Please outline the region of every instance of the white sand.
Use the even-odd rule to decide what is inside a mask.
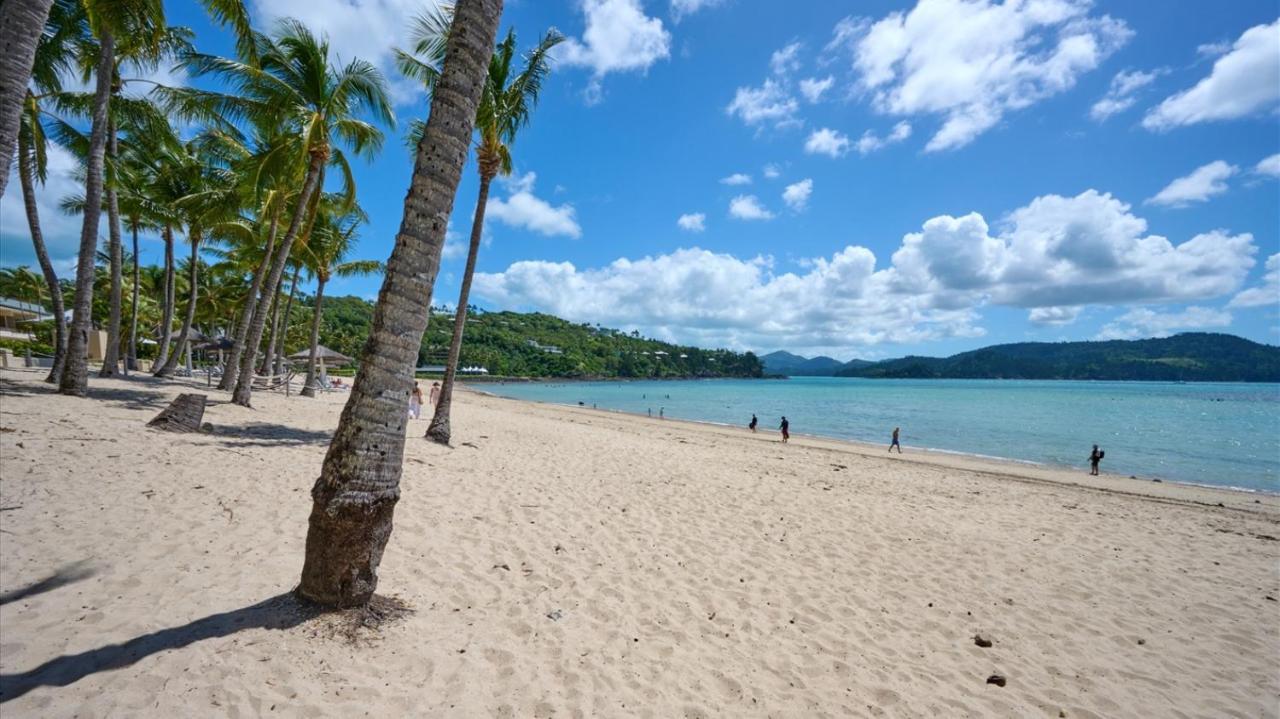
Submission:
[[[30,372],[0,375],[0,590],[11,594],[67,569],[73,582],[0,605],[0,713],[4,716],[771,716],[1270,717],[1280,714],[1280,602],[1280,541],[1279,498],[1079,474],[938,455],[885,456],[882,449],[801,437],[782,447],[774,435],[461,394],[454,408],[455,450],[418,439],[427,421],[412,423],[396,525],[380,573],[380,592],[406,600],[417,612],[353,643],[329,632],[331,619],[302,621],[286,598],[300,571],[311,487],[345,394],[311,400],[259,394],[248,411],[211,392],[212,435],[170,435],[145,428],[145,422],[187,385],[150,380],[92,381],[92,400],[62,398]],[[975,632],[995,641],[991,649],[974,646]],[[993,672],[1008,677],[1004,688],[985,683]]]

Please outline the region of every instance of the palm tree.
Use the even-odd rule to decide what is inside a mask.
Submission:
[[[43,278],[24,266],[0,269],[0,294],[21,301],[43,305],[48,288]]]
[[[480,183],[471,233],[469,250],[461,286],[445,374],[427,437],[445,445],[449,444],[451,433],[450,420],[451,400],[466,319],[469,294],[478,254],[490,184],[498,174],[509,175],[512,170],[510,147],[514,142],[518,131],[529,123],[542,83],[549,71],[549,51],[565,38],[551,29],[525,58],[524,69],[514,76],[512,64],[517,50],[515,31],[510,31],[491,57],[476,120],[477,139],[476,148]]]
[[[254,362],[262,337],[271,296],[280,282],[294,244],[312,220],[318,191],[323,187],[324,168],[331,163],[342,169],[348,187],[353,187],[349,165],[335,141],[348,145],[358,154],[372,156],[382,146],[382,131],[357,117],[363,112],[389,125],[395,125],[385,81],[373,65],[358,58],[339,68],[330,63],[330,48],[327,38],[319,38],[295,20],[282,20],[273,38],[258,33],[255,43],[257,63],[192,53],[182,65],[195,76],[215,76],[235,90],[235,95],[190,89],[167,92],[171,107],[181,115],[218,122],[244,119],[259,127],[278,129],[281,136],[297,138],[296,155],[307,158],[307,169],[286,231],[280,243],[263,287],[271,291],[260,296],[248,332],[232,401],[248,407],[251,397]]]
[[[0,58],[0,198],[5,194],[12,157],[18,140],[19,122],[40,39],[52,6],[52,0],[6,0],[0,7],[0,47],[5,48]]]
[[[306,380],[301,395],[314,397],[316,390],[316,370],[324,289],[331,277],[349,277],[373,274],[383,270],[383,263],[375,260],[346,261],[346,256],[354,249],[359,225],[368,219],[357,207],[342,213],[329,202],[323,202],[303,259],[304,264],[317,283],[316,293],[314,298],[309,357]]]
[[[466,158],[487,65],[491,55],[503,0],[459,0],[447,47],[447,60],[433,96],[423,141],[419,144],[401,226],[389,261],[356,379],[313,490],[305,557],[298,593],[305,598],[328,606],[354,606],[367,603],[377,586],[377,569],[390,534],[402,468],[405,426],[414,365],[428,317],[428,304],[438,269],[446,228]]]

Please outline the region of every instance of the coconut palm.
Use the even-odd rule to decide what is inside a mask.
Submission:
[[[0,58],[0,198],[5,194],[12,157],[18,141],[19,123],[29,81],[32,75],[38,45],[51,10],[52,0],[6,0],[0,7],[0,45],[5,51]]]
[[[342,211],[340,199],[338,208],[332,200],[322,202],[310,240],[303,254],[302,262],[317,284],[313,305],[313,314],[310,339],[310,352],[305,383],[301,394],[310,397],[315,395],[317,384],[316,370],[324,293],[326,285],[332,277],[352,277],[373,274],[383,270],[383,263],[375,260],[361,260],[347,261],[346,257],[355,247],[359,226],[368,219],[358,208]]]
[[[172,109],[182,116],[226,123],[239,120],[264,128],[278,129],[281,136],[296,138],[295,155],[307,158],[307,168],[289,222],[263,286],[270,291],[261,295],[248,332],[232,401],[248,407],[251,396],[254,360],[262,338],[271,297],[280,282],[294,244],[311,221],[326,166],[333,163],[344,173],[346,187],[352,187],[349,164],[336,143],[345,144],[358,154],[372,156],[382,146],[383,134],[377,127],[358,118],[363,113],[389,125],[395,124],[385,81],[374,66],[358,58],[339,68],[331,63],[329,43],[295,20],[282,20],[273,36],[255,35],[256,62],[199,54],[189,55],[182,65],[193,75],[216,77],[234,90],[228,93],[188,89],[165,92]]]
[[[543,82],[549,71],[549,52],[565,38],[552,29],[547,32],[534,49],[526,55],[523,70],[514,74],[513,62],[517,49],[515,32],[510,31],[491,57],[476,120],[477,141],[476,146],[479,186],[465,270],[463,275],[446,369],[433,417],[426,434],[428,438],[447,445],[451,437],[450,416],[452,391],[459,359],[469,296],[480,244],[490,183],[498,174],[509,175],[512,170],[511,147],[518,132],[528,124]]]
[[[358,373],[312,494],[313,503],[306,543],[306,557],[298,590],[302,597],[329,606],[353,606],[367,603],[377,586],[377,569],[390,534],[402,468],[406,410],[417,354],[428,316],[428,305],[439,264],[447,224],[466,157],[484,77],[501,13],[502,0],[459,0],[447,48],[447,60],[434,93],[423,141],[419,145],[400,229],[387,268]]]

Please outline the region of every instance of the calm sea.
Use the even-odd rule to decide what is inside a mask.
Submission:
[[[1280,384],[1100,382],[982,380],[880,380],[806,377],[783,380],[719,380],[485,384],[481,389],[515,398],[599,408],[745,426],[754,411],[764,428],[776,429],[782,414],[789,418],[793,432],[888,444],[892,427],[901,426],[903,445],[1063,466],[1084,468],[1093,442],[1105,449],[1104,471],[1185,482],[1280,492]]]

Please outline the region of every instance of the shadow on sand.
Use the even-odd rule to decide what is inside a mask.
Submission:
[[[54,590],[62,586],[86,579],[94,575],[96,571],[86,559],[63,567],[52,575],[36,583],[21,589],[0,593],[0,605],[6,604]]]
[[[26,672],[0,675],[0,703],[8,702],[42,686],[68,686],[94,673],[124,668],[152,655],[168,650],[183,648],[206,639],[224,637],[243,630],[258,628],[276,630],[291,629],[321,614],[320,609],[300,601],[291,593],[278,595],[244,608],[208,616],[181,626],[164,629],[137,637],[121,644],[113,644],[72,655],[62,655]]]
[[[318,430],[309,430],[291,426],[265,422],[252,422],[239,425],[215,425],[209,435],[218,438],[228,447],[241,447],[322,444],[328,444],[332,437],[332,431]]]
[[[161,393],[141,389],[96,387],[90,384],[87,399],[109,402],[131,409],[157,409],[165,405],[165,398]],[[18,382],[7,379],[0,379],[0,394],[6,395],[40,397],[57,395],[57,386],[41,382]],[[144,387],[150,383],[139,383]],[[127,381],[131,378],[118,378]]]

